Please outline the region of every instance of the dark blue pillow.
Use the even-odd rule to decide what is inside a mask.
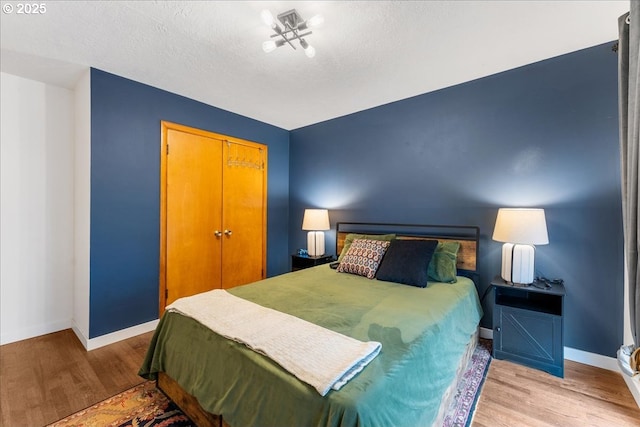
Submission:
[[[380,280],[404,284],[423,288],[427,286],[428,276],[428,267],[438,244],[437,240],[407,240],[397,239],[392,241],[384,256],[376,274],[376,278]]]

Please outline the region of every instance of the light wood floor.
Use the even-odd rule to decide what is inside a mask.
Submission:
[[[510,362],[493,359],[481,394],[473,421],[473,427],[555,426],[568,427],[579,427],[594,426],[611,427],[640,426],[640,410],[620,374],[615,372],[565,360],[565,375],[563,379]]]
[[[39,427],[58,420],[134,386],[145,380],[136,374],[145,356],[152,332],[88,352],[84,348],[71,329],[35,338],[0,346],[0,426],[23,427]]]
[[[38,427],[55,421],[127,389],[143,381],[137,374],[152,334],[148,333],[87,353],[70,329],[0,347],[0,425],[15,427]],[[640,426],[640,411],[619,374],[569,361],[565,362],[565,379],[560,379],[539,371],[523,367],[509,362],[492,360],[473,422],[473,427],[518,426]]]

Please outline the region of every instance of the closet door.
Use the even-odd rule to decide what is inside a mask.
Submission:
[[[163,139],[165,143],[162,166],[165,181],[162,185],[161,209],[164,209],[164,219],[161,213],[161,241],[161,266],[160,313],[169,304],[178,298],[221,287],[222,199],[222,172],[221,163],[223,147],[222,141],[208,136],[193,129],[176,125],[163,123]],[[164,296],[162,285],[164,279]]]
[[[222,222],[224,227],[222,259],[222,288],[228,288],[263,279],[266,275],[266,231],[267,147],[261,144],[235,140],[228,140],[224,142],[223,165],[223,207]]]
[[[266,274],[266,256],[267,146],[167,122],[162,122],[160,210],[160,260],[159,313],[163,313],[166,306],[178,298],[218,288],[227,288],[263,279]]]

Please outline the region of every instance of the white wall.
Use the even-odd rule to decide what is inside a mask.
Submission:
[[[91,128],[90,77],[90,71],[88,68],[79,80],[75,87],[75,152],[74,213],[75,221],[74,252],[75,256],[74,273],[73,311],[74,331],[85,347],[88,348],[89,332],[90,262],[90,196]]]
[[[0,72],[0,162],[0,344],[16,341],[71,327],[73,312],[74,189],[74,96],[73,91]]]

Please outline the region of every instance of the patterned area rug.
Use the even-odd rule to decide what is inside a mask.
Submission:
[[[148,381],[46,427],[181,427],[191,427],[195,425],[177,406],[155,387],[155,382]],[[464,374],[444,422],[444,427],[466,427],[470,425],[472,417],[491,359],[491,341],[481,339]]]
[[[46,427],[191,427],[195,425],[187,416],[155,386],[155,381],[147,381],[128,390],[52,424]]]
[[[479,339],[479,343],[474,352],[470,362],[460,381],[454,400],[448,410],[442,427],[466,427],[470,426],[477,402],[479,398],[481,389],[487,374],[491,358],[491,351],[492,341],[485,339]]]

